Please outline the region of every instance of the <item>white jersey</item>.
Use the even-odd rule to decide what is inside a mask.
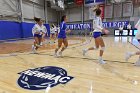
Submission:
[[[135,37],[137,38],[135,39],[140,39],[140,18],[139,20],[135,26],[137,28],[138,32],[137,32]]]
[[[37,24],[36,23],[32,29],[32,32],[33,36],[36,32],[43,33],[47,33],[47,29],[46,28],[44,25],[40,26]]]
[[[57,30],[57,28],[55,27],[53,28],[51,28],[50,31],[51,34],[55,34]]]
[[[57,31],[59,34],[60,31],[60,27],[57,27]]]
[[[94,31],[92,32],[102,32],[103,28],[102,25],[102,21],[101,17],[95,17],[93,20],[93,27]]]
[[[129,25],[131,24],[127,25],[127,29],[131,29],[131,25]]]
[[[119,30],[122,31],[123,30],[123,26],[120,26]]]

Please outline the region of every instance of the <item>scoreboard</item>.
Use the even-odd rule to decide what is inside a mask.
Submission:
[[[129,35],[130,36],[135,36],[138,31],[138,30],[133,29],[135,30],[131,29]],[[119,36],[119,29],[115,29],[114,31],[114,35],[117,36]],[[128,30],[126,29],[127,30],[123,30],[123,32],[122,36],[128,36]]]

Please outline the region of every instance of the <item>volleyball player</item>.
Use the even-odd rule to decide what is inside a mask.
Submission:
[[[125,58],[125,59],[127,62],[129,58],[136,55],[139,55],[139,57],[137,61],[135,63],[136,66],[140,66],[140,51],[136,51],[138,52],[127,52]],[[137,27],[138,31],[139,32],[137,32],[135,37],[138,41],[140,44],[140,18],[139,20],[135,26],[136,29]]]
[[[100,15],[101,17],[101,11],[99,8],[94,11],[95,13],[95,18],[93,20],[93,27],[94,31],[93,32],[93,36],[95,39],[95,46],[90,48],[86,49],[83,50],[83,55],[84,55],[90,50],[96,50],[100,47],[101,47],[98,61],[100,62],[98,63],[105,64],[106,63],[103,59],[102,57],[105,50],[105,45],[103,40],[101,36],[101,33],[104,32],[105,34],[109,33],[109,31],[103,28],[102,25],[102,21]]]
[[[53,24],[50,31],[50,41],[55,43],[56,35],[57,27]]]
[[[45,36],[47,32],[47,30],[45,26],[43,25],[43,21],[39,18],[34,17],[34,19],[36,23],[32,29],[32,33],[34,38],[34,45],[32,45],[32,49],[33,53],[36,53],[36,51],[40,46],[40,44]]]
[[[67,23],[66,25],[67,20],[67,16],[65,14],[63,17],[62,15],[60,26],[60,32],[58,34],[58,46],[55,50],[55,54],[54,55],[55,57],[62,56],[62,52],[68,47],[68,41],[66,35],[66,33],[72,32],[71,31],[67,29]],[[57,54],[58,51],[61,47],[63,43],[64,45],[59,53]]]
[[[119,28],[119,36],[122,36],[123,34],[123,26],[122,24]]]
[[[127,26],[128,33],[128,37],[130,34],[131,26],[130,22]]]

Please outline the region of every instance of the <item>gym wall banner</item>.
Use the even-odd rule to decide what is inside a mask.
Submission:
[[[91,24],[89,23],[84,23],[86,24],[80,23],[78,24],[67,24],[67,28],[73,30],[91,30]]]
[[[103,27],[106,28],[118,28],[123,25],[123,26],[127,26],[129,23],[129,21],[120,21],[116,22],[103,22]]]
[[[80,23],[76,23],[78,24],[67,24],[67,28],[73,30],[91,30],[92,28],[92,24],[90,23],[84,23],[86,24]],[[119,28],[121,25],[126,26],[128,25],[129,21],[119,21],[117,22],[103,22],[103,27],[106,28]]]
[[[94,0],[97,2],[95,3],[101,2],[105,2],[105,0]]]
[[[105,0],[85,0],[85,4],[98,3],[105,3]]]
[[[75,0],[75,3],[78,5],[83,5],[84,1],[85,0]]]
[[[100,5],[100,8],[102,12],[101,14],[101,18],[104,19],[104,11],[105,13],[104,9],[105,11],[105,6],[104,5]]]

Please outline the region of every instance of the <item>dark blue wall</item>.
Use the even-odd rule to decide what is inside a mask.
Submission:
[[[0,40],[10,39],[19,38],[21,37],[21,33],[20,28],[21,30],[20,25],[18,22],[1,21],[0,22]]]
[[[32,37],[33,36],[32,33],[32,29],[35,24],[33,23],[27,23],[23,22],[21,23],[21,27],[22,33],[21,34],[22,38]]]
[[[28,23],[22,22],[22,23],[7,21],[0,21],[0,40],[14,39],[21,38],[25,38],[32,37],[32,29],[34,25],[34,23]],[[45,25],[47,29],[48,33],[50,33],[50,28],[49,24],[45,24]]]

